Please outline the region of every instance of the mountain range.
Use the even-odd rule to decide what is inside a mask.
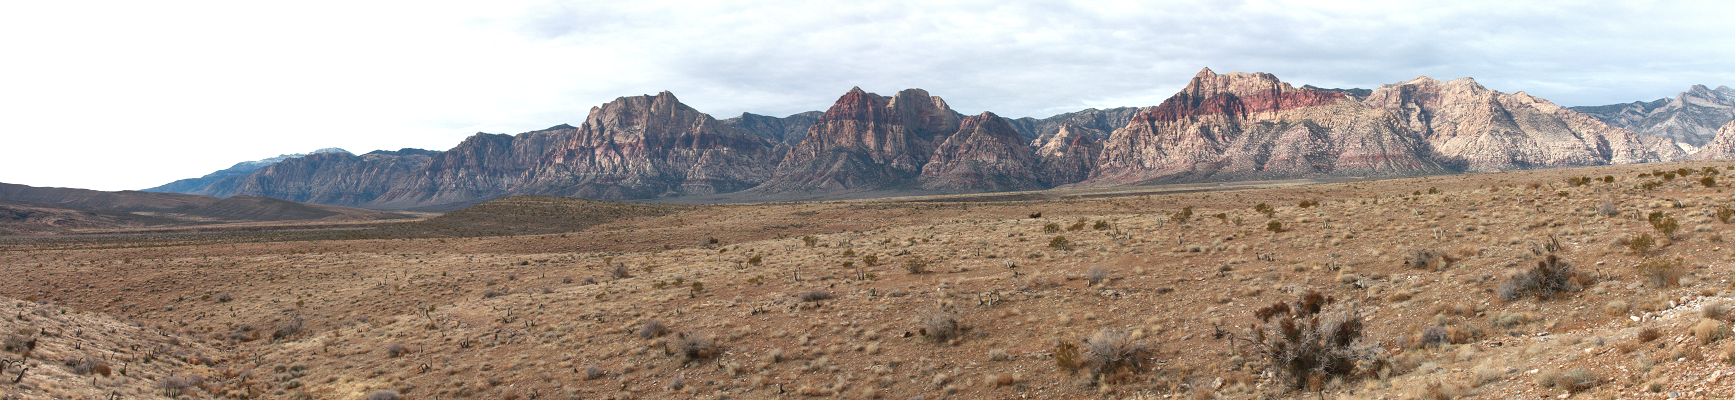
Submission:
[[[672,93],[623,97],[591,109],[584,122],[513,135],[478,133],[447,151],[408,149],[354,155],[345,151],[323,151],[298,157],[244,164],[203,177],[145,190],[225,197],[241,195],[361,208],[447,210],[510,195],[555,195],[608,200],[693,199],[732,201],[845,198],[891,194],[933,194],[1172,183],[1313,178],[1382,177],[1725,158],[1735,150],[1734,130],[1726,127],[1735,117],[1735,89],[1696,86],[1673,99],[1590,107],[1563,107],[1522,92],[1506,93],[1486,88],[1469,78],[1441,81],[1424,77],[1371,89],[1330,89],[1291,85],[1267,73],[1218,73],[1204,68],[1178,93],[1155,106],[1081,110],[1041,119],[1001,117],[989,111],[966,116],[923,89],[908,89],[886,96],[852,87],[826,110],[776,117],[747,113],[721,121],[681,103]]]

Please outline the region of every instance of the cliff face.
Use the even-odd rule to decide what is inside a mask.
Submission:
[[[513,135],[477,133],[451,149],[433,156],[425,167],[377,198],[366,204],[369,208],[407,208],[490,199],[503,196],[521,184],[523,176],[537,166],[545,153],[577,132],[577,128],[563,124],[551,128]]]
[[[1711,141],[1707,142],[1699,151],[1691,156],[1692,159],[1700,160],[1729,159],[1735,158],[1735,120],[1720,127]]]
[[[1735,120],[1735,89],[1721,86],[1714,90],[1702,85],[1695,85],[1673,98],[1666,98],[1648,102],[1638,102],[1600,106],[1571,107],[1572,110],[1591,116],[1612,126],[1629,129],[1641,135],[1666,138],[1695,147],[1704,146],[1715,137],[1720,127]]]
[[[1041,145],[1035,152],[1038,163],[1036,173],[1039,179],[1051,186],[1056,186],[1074,183],[1088,179],[1096,169],[1096,161],[1103,147],[1101,138],[1107,138],[1107,133],[1091,128],[1070,124],[1062,124],[1055,133],[1046,137]]]
[[[1364,102],[1369,106],[1389,111],[1397,117],[1404,128],[1423,137],[1432,149],[1430,156],[1434,161],[1460,171],[1479,172],[1527,168],[1621,164],[1680,160],[1685,154],[1673,146],[1642,139],[1631,131],[1610,126],[1595,119],[1521,92],[1509,94],[1488,90],[1467,77],[1442,83],[1424,76],[1408,82],[1383,86],[1373,91]]]
[[[812,125],[804,139],[789,151],[770,180],[756,189],[767,192],[878,189],[911,185],[920,173],[939,144],[958,130],[960,118],[943,100],[919,89],[905,89],[892,98],[864,92],[858,87],[845,94]]]
[[[432,160],[430,152],[400,151],[396,152],[375,152],[358,156],[345,152],[320,153],[281,161],[243,176],[222,179],[208,186],[202,195],[225,197],[240,195],[266,197],[297,202],[354,207],[365,205],[389,191],[398,184],[413,177]]]
[[[804,139],[808,130],[824,113],[820,111],[809,111],[791,115],[781,118],[749,113],[744,113],[737,117],[720,120],[720,122],[741,131],[756,135],[786,146],[792,146]]]
[[[1419,138],[1400,129],[1390,114],[1367,107],[1340,92],[1293,87],[1269,74],[1232,73],[1219,75],[1207,69],[1196,75],[1184,90],[1112,133],[1104,145],[1091,178],[1081,184],[1089,186],[1145,183],[1304,178],[1338,176],[1389,176],[1448,172],[1438,164],[1418,156],[1425,149]]]
[[[572,196],[608,200],[635,199],[730,192],[752,187],[768,179],[778,157],[770,141],[734,129],[681,103],[667,91],[654,96],[624,97],[592,109],[586,121],[572,135],[545,154],[516,193]]]
[[[1153,107],[1119,107],[1106,109],[1086,109],[1080,111],[1060,114],[1041,119],[1029,118],[1029,117],[1014,119],[1010,121],[1023,137],[1030,139],[1032,147],[1040,147],[1044,144],[1065,125],[1086,128],[1103,135],[1096,139],[1106,139],[1108,133],[1125,126],[1140,114],[1150,111]]]
[[[939,144],[923,168],[918,180],[922,189],[945,192],[1037,190],[1049,187],[1035,174],[1036,156],[1008,120],[990,112],[984,112],[979,115],[963,118],[957,131]]]

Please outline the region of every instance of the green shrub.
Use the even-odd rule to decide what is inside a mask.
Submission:
[[[1700,183],[1705,187],[1712,187],[1716,186],[1716,181],[1714,177],[1710,176],[1705,176],[1700,179]]]
[[[1275,233],[1282,232],[1284,228],[1283,227],[1281,221],[1272,220],[1267,223],[1266,230]]]
[[[1685,271],[1680,267],[1684,263],[1682,259],[1656,259],[1648,260],[1635,266],[1636,271],[1649,282],[1654,288],[1664,288],[1676,285]]]
[[[1648,233],[1641,233],[1640,235],[1629,240],[1628,241],[1628,247],[1633,253],[1642,255],[1650,252],[1656,243],[1655,239]]]
[[[1048,244],[1048,247],[1058,250],[1070,250],[1071,246],[1068,240],[1063,236],[1054,236]]]
[[[919,274],[926,273],[929,263],[920,257],[913,256],[905,260],[903,267],[902,268],[912,274]]]

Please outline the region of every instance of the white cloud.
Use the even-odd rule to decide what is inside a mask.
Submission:
[[[447,148],[474,131],[510,133],[581,121],[589,108],[620,96],[672,91],[691,106],[724,118],[746,111],[776,116],[825,108],[852,85],[887,95],[904,88],[923,87],[963,112],[1039,117],[1090,107],[1153,105],[1174,92],[1199,68],[1271,72],[1296,85],[1371,87],[1424,75],[1445,79],[1469,76],[1496,90],[1529,92],[1565,105],[1605,104],[1670,96],[1692,84],[1735,84],[1723,2],[1342,2],[1323,5],[1299,1],[1041,2],[635,2],[300,2],[296,3],[206,2],[22,3],[0,6],[0,55],[0,129],[7,131],[0,182],[113,189],[139,188],[201,174],[244,160],[337,145],[357,152],[396,147]]]

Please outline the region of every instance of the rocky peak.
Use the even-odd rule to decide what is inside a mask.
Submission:
[[[1103,146],[1100,138],[1107,137],[1106,133],[1090,128],[1071,123],[1061,124],[1058,130],[1041,145],[1035,152],[1039,161],[1036,170],[1038,177],[1050,185],[1055,186],[1079,182],[1089,178],[1095,170],[1095,164]]]
[[[1261,113],[1270,113],[1299,108],[1334,104],[1347,96],[1341,93],[1308,88],[1298,89],[1279,80],[1272,74],[1232,72],[1228,74],[1216,74],[1207,68],[1195,75],[1181,92],[1166,100],[1156,108],[1140,116],[1139,119],[1161,122],[1169,122],[1198,117],[1223,116],[1230,118],[1242,118]]]
[[[855,87],[841,97],[811,126],[803,139],[792,148],[777,169],[776,175],[758,189],[766,191],[802,191],[882,188],[906,184],[918,176],[933,154],[936,146],[957,131],[961,119],[943,100],[920,89],[906,89],[890,97],[870,93]]]
[[[1046,187],[1034,173],[1036,157],[1008,120],[990,112],[984,112],[978,115],[964,118],[960,121],[957,131],[936,147],[930,160],[923,168],[919,180],[923,189],[949,192],[970,191],[997,191],[1042,189]],[[936,106],[944,106],[936,100]]]

